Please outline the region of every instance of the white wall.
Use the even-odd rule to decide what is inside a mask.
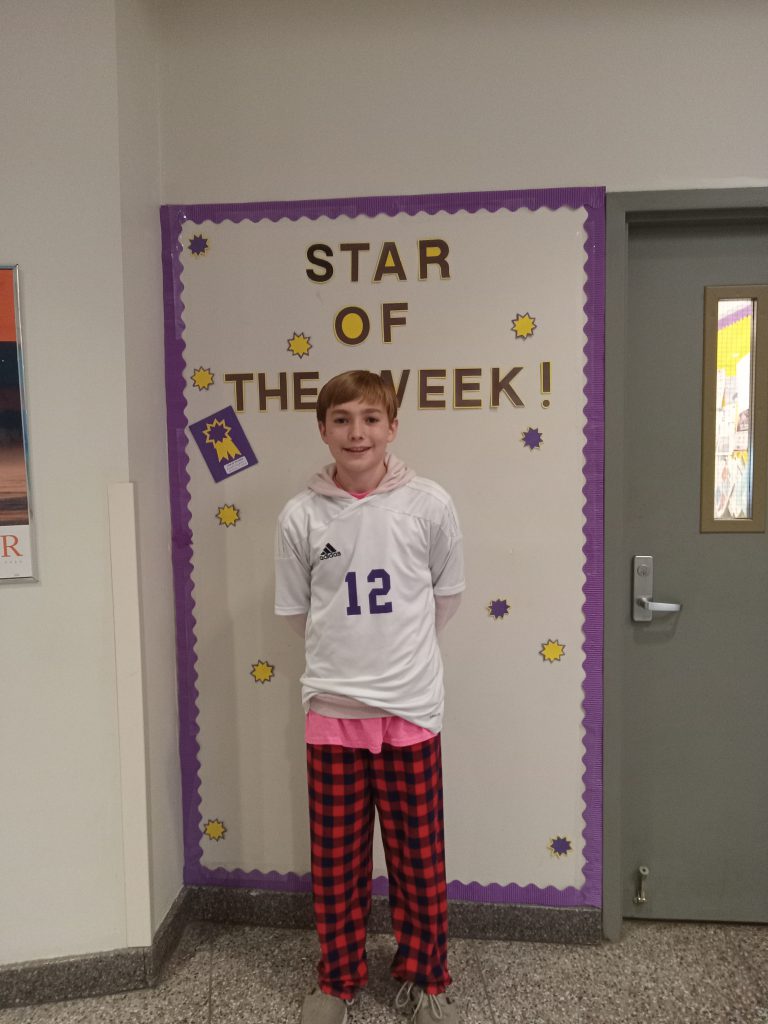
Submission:
[[[0,586],[3,710],[0,720],[0,815],[6,824],[0,857],[0,963],[146,944],[181,886],[180,806],[165,428],[159,223],[158,40],[148,0],[73,0],[57,5],[31,0],[23,5],[3,3],[0,37],[0,181],[0,262],[21,264],[22,312],[28,380],[31,468],[40,582]],[[129,479],[135,482],[138,558],[110,562],[108,487]],[[138,623],[133,633],[113,621],[112,584],[118,588],[116,607],[122,607],[138,572],[139,609],[135,594],[125,617]],[[130,539],[134,509],[126,508],[113,542],[119,552]],[[133,644],[116,662],[115,628]]]
[[[719,187],[765,184],[768,179],[768,143],[763,106],[768,87],[765,41],[768,31],[768,8],[763,0],[639,0],[630,4],[598,0],[388,0],[337,0],[323,4],[300,0],[230,0],[224,3],[163,2],[166,59],[163,95],[163,192],[166,203],[209,202],[602,184],[613,190]]]
[[[175,667],[174,606],[172,587],[166,430],[160,223],[159,63],[161,59],[154,0],[117,0],[118,85],[123,266],[124,272],[126,374],[130,479],[135,482],[146,726],[146,762],[149,786],[149,831],[152,928],[156,930],[179,890],[182,877],[181,798],[178,753],[178,713]]]
[[[0,817],[4,823],[0,853],[0,962],[118,947],[125,943],[120,784],[107,508],[107,482],[128,478],[126,415],[113,5],[91,0],[52,5],[45,0],[3,5],[0,39],[0,181],[0,261],[21,264],[22,312],[26,362],[33,494],[40,582],[0,586],[3,698],[0,722]]]
[[[764,0],[632,0],[535,0],[329,0],[230,0],[223,2],[161,0],[164,57],[161,92],[162,194],[165,202],[178,204],[539,187],[605,185],[611,191],[744,187],[768,184],[768,140],[764,104],[768,89],[768,6]],[[472,743],[455,736],[455,755],[473,757]]]
[[[599,184],[613,189],[717,187],[767,184],[768,144],[762,107],[768,86],[764,49],[768,12],[763,0],[611,3],[607,0],[518,2],[508,0],[311,3],[307,0],[186,0],[0,1],[0,109],[0,261],[21,263],[34,493],[41,583],[0,587],[3,711],[0,721],[0,813],[5,829],[0,860],[0,962],[120,947],[128,941],[107,511],[107,484],[136,480],[143,675],[148,737],[144,763],[129,766],[148,780],[152,926],[157,926],[180,881],[179,810],[160,343],[161,321],[156,203]],[[159,37],[151,15],[154,7],[162,20]]]

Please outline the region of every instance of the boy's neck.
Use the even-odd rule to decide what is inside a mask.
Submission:
[[[360,474],[341,471],[337,464],[334,475],[335,482],[344,490],[355,494],[368,493],[374,491],[385,477],[387,470],[386,464],[382,461],[380,465]]]

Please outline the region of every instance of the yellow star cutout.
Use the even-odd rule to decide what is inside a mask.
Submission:
[[[517,314],[515,319],[512,322],[512,328],[517,338],[527,338],[533,334],[537,326],[535,318],[526,312],[525,314]]]
[[[540,653],[545,662],[550,662],[558,661],[564,656],[565,650],[565,646],[558,641],[551,639],[541,645]]]
[[[222,821],[216,819],[207,821],[203,829],[204,835],[210,839],[217,841],[217,842],[223,839],[227,831],[226,827]]]
[[[233,505],[225,505],[218,508],[217,514],[217,518],[220,524],[227,527],[236,525],[240,518],[240,511]]]
[[[194,387],[200,390],[207,390],[214,382],[214,375],[209,368],[200,367],[194,371],[191,377]]]
[[[294,332],[293,337],[287,341],[287,350],[292,354],[301,358],[308,354],[312,347],[310,341],[310,337]]]
[[[256,682],[263,683],[272,680],[275,670],[274,666],[264,661],[259,661],[253,665],[250,673]]]

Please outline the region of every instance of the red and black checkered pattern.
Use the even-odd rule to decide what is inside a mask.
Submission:
[[[366,984],[368,975],[365,948],[367,918],[370,913],[374,808],[378,810],[389,875],[389,895],[393,927],[398,946],[391,973],[399,981],[413,981],[430,994],[442,993],[451,981],[447,965],[447,898],[445,872],[440,736],[409,747],[383,746],[381,753],[328,745],[307,745],[313,899],[317,931],[320,942],[319,985],[323,992],[347,999]]]

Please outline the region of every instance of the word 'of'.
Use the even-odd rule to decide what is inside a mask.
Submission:
[[[356,345],[366,341],[370,331],[370,319],[367,313],[363,308],[356,306],[348,306],[339,311],[334,320],[334,332],[338,340],[347,345]],[[395,302],[391,303],[383,303],[381,307],[382,341],[390,344],[392,340],[392,327],[406,325],[406,317],[392,316],[392,312],[407,312],[409,305],[405,302]]]
[[[284,371],[278,373],[276,386],[268,386],[267,373],[224,373],[224,380],[234,384],[236,410],[241,413],[245,408],[245,385],[256,380],[259,411],[268,411],[268,402],[273,401],[282,412],[290,408],[290,398],[294,410],[315,410],[319,386],[319,371],[297,371],[290,374]],[[444,369],[421,369],[416,372],[418,409],[447,409],[450,397],[454,409],[479,409],[483,407],[483,399],[479,393],[484,372],[481,368],[458,368],[451,371]],[[511,383],[524,368],[517,365],[506,372],[497,367],[490,368],[488,407],[497,409],[503,395],[515,408],[524,408],[524,403]],[[410,368],[400,371],[399,380],[395,381],[391,370],[381,370],[381,376],[392,384],[397,396],[398,406],[402,403],[411,374]],[[290,390],[288,382],[289,375],[292,379]],[[446,388],[451,390],[446,398]]]

